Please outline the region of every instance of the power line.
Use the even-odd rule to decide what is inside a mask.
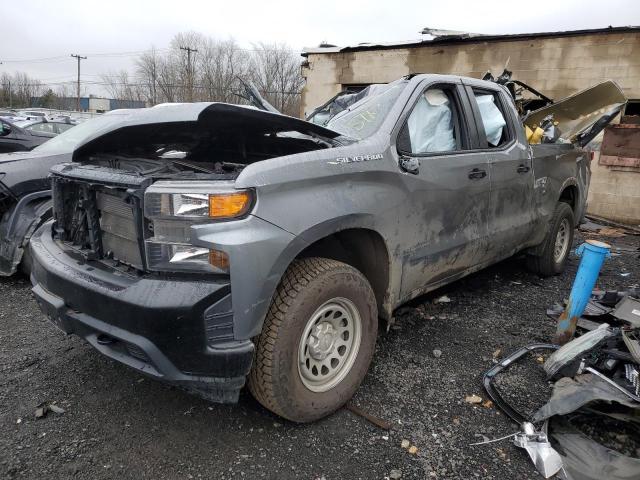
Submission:
[[[133,56],[151,52],[160,53],[174,51],[174,48],[168,47],[167,48],[155,49],[155,48],[143,50],[130,51],[114,52],[90,53],[86,55],[96,57],[122,57]],[[54,61],[66,61],[69,57],[63,55],[58,56],[39,58],[3,60],[3,63],[21,64],[34,63],[42,63]],[[280,51],[279,49],[269,48],[254,48],[232,47],[225,47],[232,51],[257,52],[276,52]]]
[[[151,86],[151,82],[141,82],[137,83],[125,82],[111,82],[99,81],[83,80],[84,84],[103,86],[139,87],[143,87],[147,88]],[[45,82],[25,84],[21,84],[22,87],[35,87],[68,85],[77,82],[74,80],[67,80],[69,81],[53,82]],[[236,92],[232,88],[216,87],[217,86],[193,84],[193,90],[212,90],[228,92]],[[262,93],[269,94],[299,95],[302,93],[298,91],[280,91],[266,90]],[[189,88],[189,84],[167,84],[163,83],[159,85],[164,88],[179,89]]]

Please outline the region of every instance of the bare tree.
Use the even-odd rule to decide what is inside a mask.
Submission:
[[[110,72],[105,74],[101,74],[101,79],[105,88],[111,97],[115,99],[130,101],[134,101],[145,100],[144,85],[138,83],[135,79],[130,77],[129,73],[125,69],[118,72]]]
[[[154,47],[137,58],[135,74],[131,75],[125,71],[106,73],[100,77],[111,97],[129,100],[144,100],[150,104],[165,102],[216,101],[231,103],[244,102],[236,93],[239,89],[237,83],[238,76],[252,81],[269,102],[284,113],[297,116],[299,112],[300,91],[304,81],[300,74],[300,59],[296,52],[284,44],[255,44],[252,49],[241,48],[233,38],[222,40],[211,38],[196,32],[186,32],[175,35],[166,52],[161,53]],[[190,65],[187,53],[179,47],[192,49]]]
[[[23,72],[17,72],[12,75],[5,73],[0,76],[0,105],[16,107],[30,107],[34,99],[41,96],[45,89],[43,84],[38,80],[29,76]]]
[[[271,44],[259,43],[254,45],[254,52],[252,62],[251,79],[271,104],[284,113],[295,116],[299,115],[300,93],[304,80],[300,71],[300,60],[286,44]]]
[[[153,105],[158,104],[158,82],[159,72],[163,61],[154,46],[149,51],[142,54],[136,61],[138,80],[145,86],[146,92],[146,100],[148,104]]]
[[[247,51],[239,48],[233,38],[224,41],[209,39],[201,46],[201,54],[198,59],[199,82],[201,86],[200,92],[200,98],[204,100],[217,101],[231,103],[237,102],[239,98],[235,95],[237,76],[246,77],[250,67],[250,58]]]
[[[63,83],[57,86],[56,91],[56,104],[54,108],[62,110],[74,110],[76,107],[76,95],[75,82],[73,83]]]

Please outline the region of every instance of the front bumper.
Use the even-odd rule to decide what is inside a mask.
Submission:
[[[85,263],[52,239],[50,221],[37,231],[31,239],[33,291],[40,307],[53,323],[66,333],[79,335],[100,352],[147,375],[185,388],[214,401],[229,403],[236,402],[251,366],[254,346],[250,340],[233,340],[230,284],[228,279],[213,280],[200,277],[160,277],[155,275],[131,277],[98,264]],[[224,332],[216,338],[212,332]]]

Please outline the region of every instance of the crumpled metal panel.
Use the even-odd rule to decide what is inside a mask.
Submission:
[[[621,89],[615,82],[609,80],[588,88],[555,103],[532,112],[523,120],[526,125],[533,129],[547,116],[552,114],[554,121],[558,122],[562,138],[566,139],[573,143],[580,143],[580,134],[587,131],[602,118],[617,114],[627,101]],[[602,127],[606,126],[607,121]]]
[[[624,394],[616,390],[604,381],[592,374],[582,374],[572,378],[566,377],[562,378],[555,383],[552,395],[548,402],[539,409],[533,416],[531,421],[534,423],[540,422],[557,415],[565,415],[571,413],[588,404],[595,401],[616,402],[632,408],[640,408],[640,403],[634,401]]]

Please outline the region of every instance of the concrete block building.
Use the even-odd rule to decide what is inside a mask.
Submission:
[[[306,81],[301,100],[301,112],[304,116],[342,90],[357,90],[374,83],[387,83],[409,73],[431,73],[454,74],[480,78],[489,70],[497,77],[506,67],[513,72],[513,78],[527,83],[548,97],[558,100],[607,79],[612,79],[618,83],[629,100],[624,116],[640,115],[640,27],[610,27],[602,29],[507,35],[482,35],[424,30],[424,38],[415,41],[381,44],[361,44],[343,47],[328,45],[305,49],[302,71]],[[597,153],[592,164],[593,175],[589,201],[589,210],[592,214],[631,224],[640,224],[640,168],[625,156],[630,151],[626,150],[621,157],[613,151],[607,156],[620,158],[601,162]],[[635,134],[637,143],[640,132],[639,127]]]

